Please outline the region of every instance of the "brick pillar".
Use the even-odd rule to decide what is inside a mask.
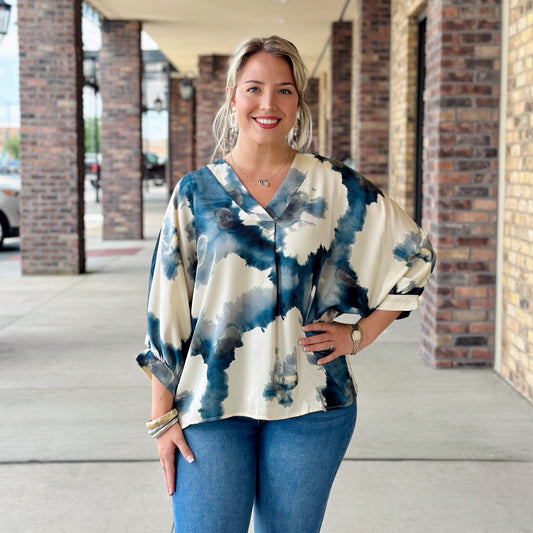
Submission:
[[[328,130],[328,156],[342,161],[350,158],[351,146],[351,102],[352,80],[352,22],[341,21],[332,23],[330,83],[330,122]]]
[[[143,235],[142,226],[142,149],[141,116],[142,109],[141,92],[142,63],[140,39],[141,31],[141,23],[136,21],[119,21],[113,20],[109,22],[108,30],[102,32],[102,48],[99,55],[100,71],[100,87],[102,96],[103,110],[101,140],[102,162],[101,183],[102,187],[103,239],[141,239]]]
[[[354,100],[356,108],[354,112],[357,117],[354,134],[355,138],[353,159],[355,168],[386,192],[388,188],[389,107],[390,74],[390,33],[391,15],[390,0],[360,0],[356,34],[358,39],[354,52],[356,56],[354,76],[357,86],[357,94]]]
[[[310,109],[313,126],[313,141],[310,148],[310,152],[318,152],[319,140],[318,142],[319,122],[319,103],[320,89],[319,85],[320,80],[316,78],[309,79],[305,94],[305,101]]]
[[[413,217],[415,216],[416,196],[417,192],[415,180],[417,159],[417,128],[419,99],[418,94],[418,76],[419,30],[419,5],[402,2],[391,2],[391,21],[390,92],[393,96],[393,105],[389,106],[389,152],[387,193]],[[419,101],[423,101],[422,94]]]
[[[188,100],[183,100],[180,91],[180,85],[184,78],[171,77],[169,93],[170,97],[170,110],[169,114],[170,126],[170,155],[172,162],[171,166],[172,170],[171,182],[173,188],[183,176],[192,171],[196,168],[195,159],[195,110],[196,104],[195,93],[192,94],[192,98]]]
[[[213,121],[218,110],[225,100],[226,78],[228,63],[228,56],[222,55],[211,55],[199,57],[199,74],[197,82],[196,129],[196,164],[200,167],[210,162],[212,157],[215,146],[215,141],[212,130]]]
[[[500,373],[533,402],[533,168],[530,161],[533,150],[533,139],[530,126],[533,122],[533,106],[531,100],[532,86],[530,64],[533,45],[533,24],[531,6],[521,0],[510,0],[508,7],[509,11],[507,93],[507,115],[501,119],[506,126],[505,182],[499,184],[504,187],[502,257],[502,337]]]
[[[474,1],[458,3],[454,0],[434,0],[429,2],[427,13],[427,72],[425,98],[424,209],[423,216],[424,224],[437,251],[437,266],[425,293],[421,310],[424,354],[435,366],[444,367],[463,365],[491,365],[493,360],[495,290],[498,141],[500,56],[500,1],[492,0],[480,4]]]
[[[84,232],[84,165],[83,161],[84,143],[82,94],[83,85],[81,25],[81,0],[59,0],[53,3],[43,0],[18,0],[18,28],[19,32],[21,133],[20,152],[22,189],[21,202],[21,269],[24,274],[79,274],[85,271]]]

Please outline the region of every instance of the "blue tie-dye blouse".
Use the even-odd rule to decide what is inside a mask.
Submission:
[[[355,400],[356,387],[348,358],[340,357],[323,367],[315,364],[322,354],[306,354],[298,345],[298,339],[305,335],[301,326],[318,320],[329,322],[344,313],[366,316],[375,309],[413,311],[433,265],[433,249],[422,231],[398,206],[362,177],[341,163],[308,154],[297,154],[285,179],[266,209],[255,201],[226,162],[220,160],[184,177],[176,188],[167,209],[152,262],[149,291],[147,348],[136,360],[150,376],[154,376],[173,393],[182,426],[239,415],[260,419],[282,419],[347,405]]]

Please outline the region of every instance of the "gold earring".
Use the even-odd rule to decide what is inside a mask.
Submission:
[[[236,118],[236,108],[233,106],[231,110],[229,121],[231,134],[235,136],[238,134],[239,129]]]
[[[296,146],[298,143],[298,141],[301,134],[301,117],[300,110],[298,110],[296,117],[295,123],[292,128],[290,134],[289,134],[291,139],[292,137],[292,141]]]

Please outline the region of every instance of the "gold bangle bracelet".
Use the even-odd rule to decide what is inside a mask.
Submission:
[[[179,424],[177,416],[176,418],[171,419],[170,421],[165,424],[154,429],[148,431],[149,436],[154,437],[152,438],[157,438],[164,433],[174,425]]]
[[[146,426],[148,430],[152,430],[156,428],[164,425],[173,419],[177,417],[178,414],[176,409],[174,408],[160,417],[154,420],[150,420],[146,422]]]

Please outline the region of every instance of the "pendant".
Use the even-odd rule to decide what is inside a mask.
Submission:
[[[270,185],[269,181],[265,179],[261,179],[257,182],[262,186],[265,187],[269,187]]]

